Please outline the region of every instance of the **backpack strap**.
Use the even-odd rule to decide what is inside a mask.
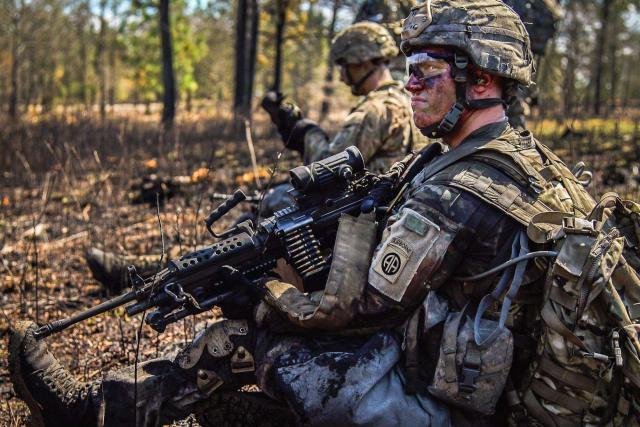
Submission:
[[[415,179],[420,182],[430,181],[449,185],[471,193],[500,210],[526,227],[532,218],[539,213],[551,210],[538,196],[547,184],[543,176],[524,160],[518,160],[518,150],[536,148],[535,141],[530,135],[511,138],[507,135],[499,138],[486,137],[470,140],[445,153],[428,164]]]
[[[449,185],[472,194],[498,209],[526,227],[535,215],[552,210],[534,194],[523,189],[512,177],[493,166],[482,162],[464,160],[449,167],[431,178],[430,182]]]

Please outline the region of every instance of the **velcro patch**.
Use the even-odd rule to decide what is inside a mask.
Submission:
[[[405,228],[418,234],[421,236],[425,236],[429,226],[428,220],[415,212],[408,210],[403,224]]]
[[[425,280],[439,264],[450,242],[450,236],[437,225],[421,214],[408,208],[403,208],[400,213],[401,217],[395,222],[390,225],[383,235],[382,242],[375,254],[369,273],[368,280],[370,285],[381,293],[397,302],[401,301],[411,286],[415,287],[410,291],[412,295],[420,292],[415,288],[425,281],[414,277],[422,266],[422,273]]]

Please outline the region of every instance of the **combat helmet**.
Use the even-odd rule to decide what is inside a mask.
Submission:
[[[336,35],[332,42],[330,54],[331,61],[337,64],[353,64],[362,63],[370,60],[390,58],[398,55],[399,51],[395,41],[389,31],[379,24],[372,22],[358,22],[343,30]]]
[[[468,68],[470,64],[491,74],[503,77],[510,83],[516,82],[524,86],[530,86],[535,69],[530,44],[529,36],[524,25],[517,14],[500,0],[428,0],[413,8],[403,23],[401,49],[408,58],[416,51],[427,46],[438,46],[450,48],[456,53],[452,66],[452,74],[456,83],[457,101],[440,124],[432,129],[423,132],[430,136],[442,136],[451,132],[458,122],[462,111],[466,108],[477,109],[486,108],[506,101],[501,99],[466,100],[466,91]]]

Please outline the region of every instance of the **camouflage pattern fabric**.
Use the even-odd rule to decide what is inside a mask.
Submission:
[[[397,46],[391,34],[382,26],[373,22],[358,22],[339,32],[332,41],[330,53],[330,59],[332,63],[341,64],[359,64],[371,60],[381,58],[389,58],[397,55],[399,51]]]
[[[531,48],[534,55],[544,56],[547,44],[553,37],[557,30],[556,25],[563,13],[562,9],[556,0],[506,0],[505,3],[514,9],[521,18],[529,34],[531,43]],[[517,94],[517,99],[511,104],[507,110],[507,114],[511,126],[517,129],[526,129],[526,118],[529,108],[529,102],[537,96],[534,88],[528,88]]]
[[[413,0],[401,0],[397,1],[393,0],[365,0],[360,7],[356,15],[355,21],[370,21],[380,23],[393,23],[406,17],[410,10],[417,2]]]
[[[529,86],[532,82],[532,77],[535,70],[533,56],[529,44],[529,37],[524,25],[515,12],[499,0],[476,0],[472,2],[461,0],[432,0],[415,7],[404,22],[401,49],[406,55],[417,48],[428,46],[443,46],[457,48],[465,52],[476,66],[490,73],[517,81],[524,86]]]
[[[400,340],[391,329],[402,324],[413,314],[430,289],[437,289],[450,300],[453,308],[463,303],[467,292],[462,284],[451,280],[451,274],[475,274],[504,259],[501,248],[508,245],[518,228],[515,221],[471,195],[442,183],[424,181],[417,178],[404,196],[402,207],[389,221],[369,272],[369,285],[356,308],[357,312],[348,329],[360,334],[360,338],[309,337],[309,331],[303,334],[281,316],[264,316],[258,326],[238,321],[222,321],[211,326],[172,361],[151,364],[161,369],[140,374],[140,384],[148,384],[153,393],[138,389],[139,396],[150,396],[141,401],[137,413],[151,425],[167,421],[171,415],[183,414],[213,393],[255,382],[270,396],[286,400],[302,420],[311,425],[457,425],[479,417],[456,410],[451,421],[445,407],[423,391],[414,396],[404,393],[406,374],[400,361]],[[131,370],[107,380],[105,392],[105,412],[114,417],[123,407],[123,395],[132,391]],[[249,355],[254,362],[254,371],[235,372],[231,366],[241,347],[245,358]],[[172,377],[162,380],[167,386],[159,387],[154,375]],[[375,334],[368,332],[373,326],[388,331]],[[384,262],[384,258],[398,260],[400,264]],[[299,299],[309,297],[299,292]]]
[[[449,415],[445,407],[426,394],[407,395],[403,392],[404,376],[398,365],[401,355],[400,343],[393,333],[380,333],[358,338],[280,336],[265,329],[248,327],[250,332],[245,336],[234,335],[238,322],[226,320],[212,324],[175,356],[148,361],[138,366],[138,386],[137,426],[152,427],[167,424],[185,417],[190,413],[203,411],[213,393],[222,394],[245,385],[258,384],[265,394],[275,400],[286,401],[300,424],[312,426],[340,425],[363,426],[450,426]],[[115,427],[132,425],[135,382],[133,367],[106,375],[102,386],[104,419],[101,425]],[[236,356],[240,351],[254,363],[249,367],[239,371]]]
[[[307,132],[305,139],[304,162],[308,164],[322,159],[342,151],[352,145],[357,147],[361,152],[364,158],[368,169],[374,172],[384,172],[396,161],[404,157],[411,148],[421,145],[420,141],[425,141],[414,128],[410,103],[409,99],[400,82],[392,81],[383,84],[377,89],[371,92],[364,97],[345,119],[340,130],[333,140],[329,140],[326,134],[318,129]]]
[[[556,0],[505,0],[505,4],[513,8],[521,18],[530,36],[532,50],[535,55],[544,55],[547,42],[553,37],[556,31],[556,24],[561,17],[563,12],[561,7]]]
[[[400,43],[400,35],[402,27],[402,22],[417,2],[414,0],[401,0],[397,1],[381,0],[367,0],[362,3],[353,22],[368,21],[378,23],[382,25],[387,29],[394,39],[398,46]],[[394,80],[404,81],[406,72],[405,57],[401,52],[397,55],[389,58],[389,62],[388,67]]]
[[[452,279],[452,275],[475,275],[509,258],[503,248],[508,247],[516,234],[521,228],[516,221],[467,192],[453,187],[446,181],[430,180],[419,175],[405,194],[403,204],[388,221],[369,268],[368,283],[360,300],[355,308],[356,314],[342,332],[363,333],[374,328],[387,328],[404,324],[420,308],[420,304],[430,290],[436,290],[448,300],[451,310],[460,311],[470,299],[476,301],[483,296],[483,291],[492,287],[496,278],[492,276],[474,287]],[[306,307],[310,310],[319,301],[291,287],[283,286],[284,292],[277,292],[268,300],[275,311],[282,310],[289,323],[295,323],[295,316],[287,316],[287,307]],[[424,360],[421,365],[420,377],[427,385],[433,376],[434,361],[438,359],[439,335],[435,332],[422,337],[419,354]],[[457,409],[453,414],[455,426],[470,421],[490,424],[494,420],[504,419],[504,415],[479,417],[474,413]],[[499,137],[507,125],[500,123],[478,130],[468,140]],[[526,333],[526,320],[519,305],[514,303],[513,314],[508,321],[509,327]],[[515,359],[520,361],[522,354],[514,354]]]

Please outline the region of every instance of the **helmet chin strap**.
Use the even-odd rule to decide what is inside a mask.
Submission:
[[[441,122],[424,128],[420,128],[421,133],[426,136],[432,138],[441,138],[453,132],[459,124],[461,116],[465,109],[470,109],[475,110],[489,108],[498,105],[504,105],[504,101],[499,98],[489,98],[477,100],[467,100],[466,91],[467,93],[469,59],[466,54],[456,53],[454,57],[454,63],[451,71],[456,87],[456,101],[444,117]]]
[[[357,82],[353,82],[353,79],[349,70],[349,68],[346,68],[346,74],[348,81],[349,86],[351,87],[351,91],[353,95],[358,95],[359,89],[372,74],[377,70],[378,66],[374,65],[371,69],[364,74]]]

